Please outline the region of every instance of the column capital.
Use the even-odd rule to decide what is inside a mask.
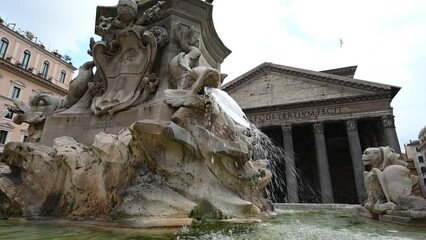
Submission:
[[[314,129],[314,133],[317,134],[324,134],[324,126],[322,122],[317,122],[319,123],[314,123],[313,125]]]
[[[353,119],[350,119],[345,121],[346,128],[348,132],[355,131],[357,131],[357,120]]]
[[[395,128],[394,120],[394,116],[392,115],[386,115],[381,117],[383,127],[385,128],[389,128],[390,127]]]
[[[282,125],[281,127],[283,135],[292,135],[292,126],[290,125]]]

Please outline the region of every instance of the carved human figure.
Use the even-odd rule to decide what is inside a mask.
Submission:
[[[190,74],[193,68],[197,66],[201,53],[198,47],[199,43],[196,33],[193,27],[184,27],[181,23],[177,23],[174,30],[174,34],[177,41],[180,47],[183,51],[173,58],[169,64],[170,80],[173,86],[178,89],[187,89],[191,87],[194,82],[194,78],[192,78]]]
[[[116,23],[115,24],[116,26],[120,26],[120,28],[125,28],[125,26],[123,25],[131,26],[132,22],[136,19],[137,15],[138,8],[136,2],[133,0],[119,0],[118,4],[117,5],[117,13],[118,17],[115,19]]]
[[[100,24],[96,27],[102,35],[104,41],[108,42],[108,52],[118,52],[119,45],[116,39],[120,29],[125,29],[132,26],[137,17],[138,8],[136,2],[133,0],[119,0],[117,6],[117,17],[106,17],[102,16],[99,18]]]
[[[177,23],[174,29],[175,38],[180,47],[183,51],[172,59],[169,64],[169,69],[170,83],[177,89],[169,89],[165,91],[166,99],[166,103],[170,104],[175,107],[188,106],[203,108],[206,103],[206,99],[201,97],[200,94],[203,93],[205,87],[219,88],[221,81],[221,77],[218,71],[212,67],[198,66],[198,61],[201,56],[201,52],[198,47],[199,41],[198,37],[193,27],[184,26],[182,23]]]
[[[117,52],[119,49],[119,45],[117,41],[117,36],[123,32],[125,33],[130,27],[141,35],[148,29],[144,26],[160,18],[164,15],[165,2],[153,0],[138,1],[132,0],[119,0],[117,7],[117,17],[107,17],[101,16],[99,19],[99,24],[96,28],[102,36],[104,41],[108,43],[108,52]],[[146,9],[140,14],[138,14],[138,9]]]

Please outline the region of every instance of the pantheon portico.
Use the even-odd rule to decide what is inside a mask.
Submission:
[[[361,158],[363,150],[368,147],[389,145],[400,153],[399,144],[395,128],[393,111],[390,103],[401,87],[397,87],[353,78],[357,67],[354,66],[318,72],[269,63],[264,63],[221,87],[237,101],[250,120],[276,143],[284,148],[290,157],[285,161],[278,163],[278,168],[287,183],[285,192],[276,194],[274,201],[281,202],[340,203],[363,203],[366,198],[363,176],[364,167]]]

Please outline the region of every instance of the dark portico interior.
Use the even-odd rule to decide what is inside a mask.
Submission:
[[[355,204],[359,203],[354,174],[347,132],[344,121],[324,122],[324,134],[326,142],[327,153],[333,191],[334,202],[338,203]],[[297,176],[299,202],[304,203],[322,203],[320,192],[319,176],[315,150],[314,131],[312,124],[306,123],[302,123],[292,126],[292,134]],[[374,147],[383,145],[383,131],[380,131],[380,118],[367,118],[358,120],[358,130],[361,146],[363,150],[368,147]],[[285,182],[285,165],[284,160],[276,159],[274,165],[276,173],[274,184],[276,186],[270,186],[269,191],[275,193],[270,195],[273,202],[283,202],[287,201],[287,196]],[[278,146],[284,146],[283,134],[280,126],[268,126],[260,129]]]

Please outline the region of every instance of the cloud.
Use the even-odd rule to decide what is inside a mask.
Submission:
[[[57,50],[63,54],[67,54],[73,57],[81,54],[85,54],[90,37],[94,36],[94,26],[96,10],[96,6],[100,5],[104,5],[108,6],[116,4],[117,0],[93,0],[89,1],[77,0],[72,1],[40,0],[16,0],[12,1],[5,1],[0,9],[0,16],[5,19],[10,23],[16,23],[16,30],[30,31],[34,33],[39,42],[43,43],[50,51]],[[83,41],[87,43],[81,50],[81,44]]]
[[[423,107],[421,97],[426,86],[424,65],[426,58],[426,27],[426,1],[369,1],[365,0],[351,1],[326,0],[322,1],[310,1],[306,0],[288,1],[271,0],[262,4],[257,1],[232,0],[234,1],[215,1],[214,22],[218,32],[223,41],[233,52],[222,66],[222,71],[229,73],[228,81],[263,62],[269,62],[315,70],[322,70],[353,65],[359,65],[355,78],[403,87],[392,102],[396,119],[396,124],[401,144],[407,143],[411,139],[417,138],[418,132],[426,123],[426,112],[422,111]],[[340,37],[345,42],[340,49]]]

